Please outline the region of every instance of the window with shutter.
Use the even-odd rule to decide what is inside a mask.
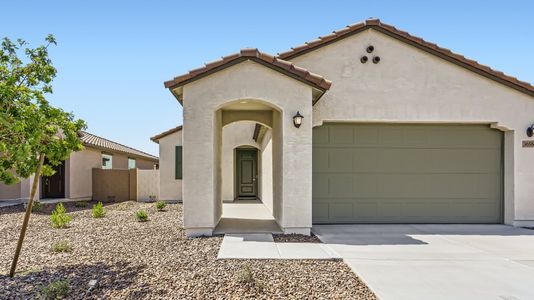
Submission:
[[[182,179],[182,146],[176,146],[175,151],[175,179]]]

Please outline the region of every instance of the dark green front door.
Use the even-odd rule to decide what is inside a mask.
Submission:
[[[238,198],[256,198],[257,196],[257,151],[256,149],[236,149],[236,184],[237,194]]]

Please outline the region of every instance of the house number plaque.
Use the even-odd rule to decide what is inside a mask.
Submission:
[[[534,148],[534,140],[526,140],[522,141],[522,147],[525,148]]]

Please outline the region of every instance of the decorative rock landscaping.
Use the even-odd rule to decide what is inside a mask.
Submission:
[[[0,299],[26,299],[38,296],[43,287],[56,280],[65,280],[69,282],[69,299],[288,299],[376,299],[373,294],[343,262],[327,260],[216,260],[217,254],[222,237],[185,239],[182,222],[182,206],[178,204],[168,205],[165,212],[157,212],[154,204],[126,202],[105,205],[106,215],[102,218],[92,218],[90,206],[77,208],[73,203],[65,203],[66,211],[74,217],[66,229],[54,229],[50,224],[50,212],[52,208],[45,204],[40,213],[33,212],[15,278],[7,276],[23,218],[23,207],[0,208],[0,234],[2,238],[0,245]],[[66,240],[72,248],[70,252],[53,252],[52,245]],[[134,213],[142,209],[148,213],[148,222],[138,222]],[[295,239],[291,238],[277,237],[281,239]],[[307,238],[296,238],[300,241]]]

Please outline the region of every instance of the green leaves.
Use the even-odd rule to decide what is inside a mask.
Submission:
[[[48,54],[48,47],[57,44],[53,35],[49,35],[44,39],[48,44],[33,48],[28,48],[26,41],[19,39],[15,42],[7,38],[3,38],[0,49],[0,181],[9,184],[16,183],[22,178],[26,178],[35,173],[38,163],[39,154],[43,153],[47,159],[42,171],[46,175],[52,175],[54,166],[59,164],[69,156],[71,152],[83,149],[83,145],[78,137],[78,132],[86,127],[85,122],[76,118],[72,113],[65,112],[61,108],[53,107],[46,99],[46,95],[52,93],[52,82],[56,75],[57,71],[53,66]]]

